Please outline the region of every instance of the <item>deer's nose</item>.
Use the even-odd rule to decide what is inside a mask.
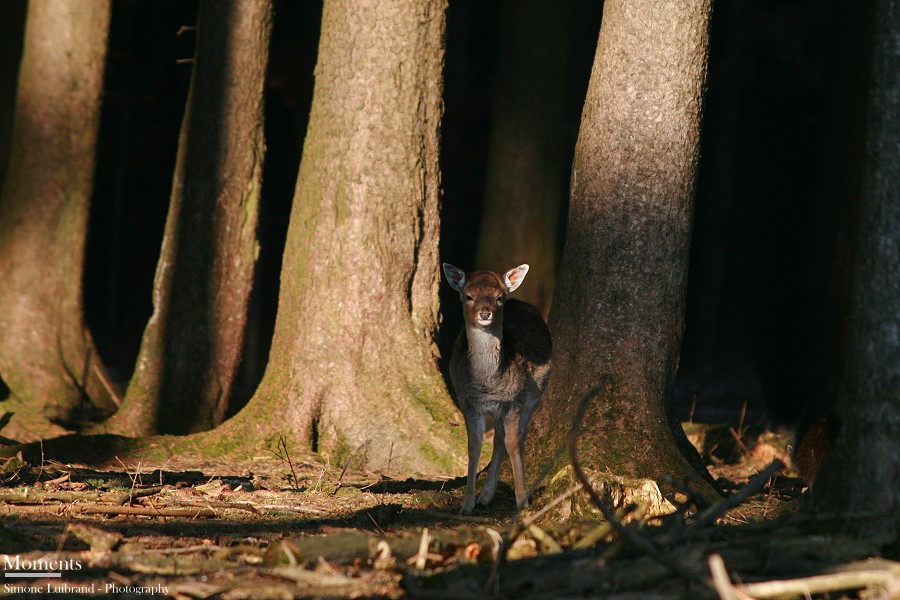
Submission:
[[[492,317],[492,312],[488,310],[481,310],[479,313],[479,319],[484,320],[490,320]]]

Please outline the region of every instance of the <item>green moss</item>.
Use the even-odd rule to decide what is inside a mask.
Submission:
[[[328,445],[328,449],[323,454],[330,458],[333,464],[341,467],[352,464],[357,465],[360,461],[365,462],[365,457],[361,455],[361,451],[353,446],[344,434],[338,431]]]
[[[250,179],[250,186],[246,193],[243,197],[244,223],[254,223],[253,231],[255,232],[255,225],[259,210],[260,184],[258,178],[254,177]]]
[[[449,456],[445,453],[439,452],[432,445],[425,443],[419,447],[420,451],[424,457],[439,467],[445,472],[449,473],[453,471],[456,463],[451,456]]]
[[[288,518],[296,517],[296,513],[293,513],[276,509],[262,509],[261,514],[265,517]]]
[[[622,467],[630,466],[633,462],[633,450],[626,447],[618,447],[614,445],[603,447],[598,453],[600,458],[599,463],[608,469],[614,472],[624,472],[628,470]]]
[[[416,403],[426,410],[434,421],[441,420],[442,413],[446,412],[441,405],[441,403],[433,389],[426,386],[417,386],[411,385],[408,390]]]
[[[217,436],[209,435],[204,436],[202,440],[196,439],[190,443],[190,447],[193,452],[212,458],[218,458],[228,456],[237,457],[242,454],[249,454],[261,445],[258,440],[249,440],[241,436],[231,436],[225,435]]]
[[[536,491],[531,501],[536,505],[547,505],[569,491],[576,482],[571,466],[569,465],[560,469],[541,486]],[[567,520],[571,517],[576,506],[576,498],[572,496],[566,500],[557,504],[555,508],[547,513],[542,520],[548,522],[562,522]],[[581,508],[579,502],[576,507]]]
[[[22,460],[20,456],[12,456],[0,466],[0,473],[5,474],[11,473],[15,473],[26,466],[26,463]]]
[[[354,497],[359,496],[362,494],[361,490],[355,487],[351,486],[341,486],[335,491],[335,495],[341,497]]]
[[[450,452],[455,455],[464,456],[466,452],[466,441],[464,427],[450,427],[449,424],[457,410],[444,386],[436,382],[429,386],[410,386],[414,401],[428,412],[432,420],[431,434],[436,439],[447,439],[450,444]],[[452,471],[456,461],[445,453],[438,454],[434,447],[424,444],[421,448],[423,455],[447,471]]]

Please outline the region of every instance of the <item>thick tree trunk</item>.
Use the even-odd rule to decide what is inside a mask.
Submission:
[[[25,19],[27,12],[27,3],[23,0],[0,3],[0,189],[5,176],[10,150],[16,99],[16,85],[24,38]]]
[[[666,475],[692,480],[708,496],[714,493],[705,470],[698,472],[699,458],[693,454],[672,411],[672,387],[683,328],[684,302],[708,42],[709,0],[607,0],[574,160],[568,230],[550,322],[555,339],[554,371],[544,405],[536,417],[541,456],[548,457],[564,440],[580,399],[593,385],[606,387],[588,413],[579,445],[581,464],[616,474],[660,480]]]
[[[896,151],[900,133],[900,4],[895,0],[877,0],[876,5],[872,80],[871,84],[863,193],[854,279],[845,374],[836,409],[840,424],[838,435],[815,484],[814,501],[820,509],[844,512],[893,512],[893,534],[897,533],[897,515],[900,510],[900,333],[900,193],[900,154]]]
[[[558,259],[558,237],[560,208],[563,202],[566,164],[566,139],[565,108],[568,61],[569,11],[567,5],[537,0],[516,1],[507,0],[501,3],[496,82],[484,204],[476,260],[476,269],[500,271],[521,263],[530,264],[529,285],[519,290],[519,298],[537,306],[546,316],[549,310],[555,282]]]
[[[422,0],[400,3],[375,1],[329,1],[325,2],[312,111],[298,179],[283,263],[278,314],[269,363],[261,385],[245,409],[214,433],[216,440],[272,441],[282,434],[304,448],[316,450],[337,463],[369,468],[427,472],[461,470],[465,453],[460,424],[436,365],[435,335],[438,303],[439,152],[445,1]]]
[[[104,370],[84,321],[82,293],[83,262],[95,163],[95,152],[110,14],[109,0],[51,0],[29,3],[23,55],[19,75],[9,163],[0,201],[0,377],[10,389],[10,397],[0,404],[0,410],[17,413],[3,433],[10,438],[31,439],[61,433],[86,418],[95,418],[116,409]]]
[[[159,433],[184,433],[210,429],[223,421],[241,356],[257,249],[256,232],[264,150],[263,127],[263,89],[271,24],[271,0],[205,0],[200,3],[197,49],[188,101],[182,128],[169,210],[154,285],[154,311],[145,330],[135,371],[120,411],[103,426],[108,431],[136,435]]]

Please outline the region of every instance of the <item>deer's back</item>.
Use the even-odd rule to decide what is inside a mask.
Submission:
[[[552,354],[552,343],[549,329],[537,308],[526,302],[509,298],[505,303],[503,320],[504,344],[508,358],[512,361],[517,361],[531,369],[538,369],[549,364]]]

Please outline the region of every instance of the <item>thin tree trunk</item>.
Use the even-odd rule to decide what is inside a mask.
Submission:
[[[104,425],[105,430],[134,435],[195,432],[212,428],[223,421],[241,356],[257,250],[256,232],[264,150],[263,127],[263,89],[271,24],[271,0],[202,0],[199,11],[197,49],[188,101],[182,128],[168,216],[154,284],[154,311],[146,328],[133,377],[120,411]]]
[[[878,0],[875,4],[875,41],[870,97],[864,181],[849,330],[845,377],[836,408],[840,426],[832,449],[819,473],[814,490],[814,504],[822,509],[845,513],[878,511],[893,515],[893,536],[897,534],[897,515],[900,510],[900,333],[900,192],[900,154],[896,151],[900,137],[900,4],[895,0]]]
[[[691,450],[672,412],[672,390],[684,320],[684,303],[708,43],[709,0],[607,0],[575,155],[567,237],[550,322],[555,338],[554,370],[544,404],[536,418],[541,455],[548,458],[566,437],[577,404],[588,389],[601,384],[606,390],[589,410],[579,446],[582,464],[621,475],[662,480],[664,475],[693,479],[701,493],[715,494],[705,471],[698,471],[699,459]]]
[[[437,323],[439,200],[439,126],[442,115],[442,79],[445,1],[429,0],[395,3],[374,1],[325,1],[312,111],[298,179],[283,263],[278,314],[269,362],[261,385],[244,411],[213,433],[215,445],[226,452],[224,439],[259,444],[284,435],[300,447],[317,451],[337,463],[375,469],[432,472],[461,469],[464,452],[460,423],[436,366],[435,332]]]
[[[9,164],[0,199],[0,376],[10,390],[10,397],[0,405],[0,410],[17,413],[3,433],[10,438],[31,439],[57,434],[87,418],[95,418],[116,408],[104,369],[84,320],[82,285],[86,235],[95,164],[95,154],[110,14],[109,0],[50,0],[29,3],[22,61],[20,66]]]
[[[560,208],[563,203],[566,162],[566,134],[565,111],[570,12],[566,3],[557,4],[543,0],[507,0],[501,3],[495,91],[484,205],[476,259],[477,269],[501,271],[522,263],[530,264],[529,284],[518,291],[519,299],[532,303],[548,315],[555,282],[558,259],[558,237]]]

